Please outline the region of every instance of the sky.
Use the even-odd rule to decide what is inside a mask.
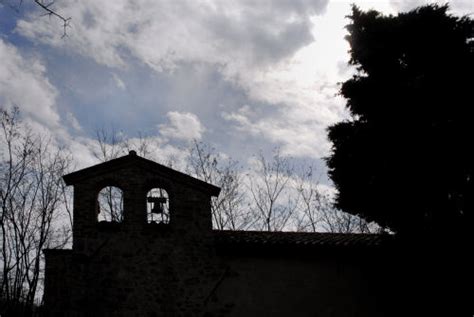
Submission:
[[[326,127],[350,117],[344,108],[344,99],[338,95],[339,84],[350,77],[355,71],[347,65],[349,47],[344,38],[350,4],[354,3],[363,9],[375,9],[388,15],[408,10],[429,2],[414,0],[347,1],[305,0],[178,1],[130,0],[99,1],[89,0],[74,1],[56,0],[53,9],[71,20],[66,37],[62,37],[63,29],[60,20],[42,15],[43,11],[31,1],[2,0],[0,4],[0,106],[8,108],[17,105],[26,121],[38,132],[52,134],[58,144],[66,145],[72,152],[79,168],[98,163],[92,154],[96,132],[101,129],[114,129],[126,137],[136,137],[138,133],[153,140],[155,156],[164,161],[185,155],[188,143],[197,140],[210,144],[223,154],[245,164],[252,155],[261,151],[268,153],[275,147],[296,160],[310,161],[325,174],[324,157],[329,155],[331,146],[326,137]],[[451,13],[458,15],[473,14],[474,0],[450,1]]]

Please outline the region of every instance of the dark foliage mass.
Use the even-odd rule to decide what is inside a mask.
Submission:
[[[388,227],[398,233],[462,231],[472,230],[473,223],[474,169],[473,141],[474,135],[474,122],[470,114],[473,106],[474,44],[474,21],[468,17],[455,17],[448,13],[448,6],[431,5],[394,16],[384,16],[375,11],[362,12],[357,7],[353,7],[347,38],[351,47],[351,64],[357,66],[358,73],[342,84],[341,93],[347,100],[347,106],[352,116],[351,120],[333,125],[329,130],[329,137],[333,144],[333,152],[327,160],[331,177],[338,189],[337,206],[343,210]]]

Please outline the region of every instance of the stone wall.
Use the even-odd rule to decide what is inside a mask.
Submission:
[[[217,262],[209,245],[204,240],[195,240],[190,236],[182,235],[167,228],[155,228],[159,225],[150,225],[150,227],[133,234],[108,229],[98,234],[105,239],[99,249],[87,256],[72,252],[67,258],[60,254],[47,254],[47,264],[46,303],[49,311],[72,316],[134,316],[193,315],[203,310],[203,305],[206,295],[212,290],[213,282],[219,275]]]
[[[315,246],[297,250],[291,244],[286,249],[265,247],[249,248],[231,244],[217,243],[216,234],[211,227],[210,199],[219,193],[217,188],[132,154],[65,176],[66,183],[74,186],[74,221],[72,250],[46,250],[45,295],[45,312],[52,316],[379,316],[376,282],[381,261],[371,248],[354,249],[349,247],[319,249]],[[97,222],[97,195],[104,186],[118,186],[124,192],[124,218],[122,223]],[[163,188],[169,193],[170,224],[146,223],[146,193],[153,187]],[[271,233],[275,237],[281,237],[280,233]]]
[[[381,294],[382,270],[381,272],[380,251],[367,252],[361,251],[354,252],[350,249],[340,249],[335,252],[320,251],[316,248],[312,250],[289,252],[266,252],[262,249],[257,252],[226,252],[220,256],[226,265],[227,271],[221,282],[209,302],[208,309],[213,311],[215,316],[319,316],[323,317],[336,316],[389,316],[390,312],[385,304],[387,293]],[[225,309],[213,309],[213,304],[224,305]]]

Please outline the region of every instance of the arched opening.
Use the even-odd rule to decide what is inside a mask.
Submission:
[[[108,222],[123,222],[123,192],[120,188],[112,186],[107,186],[102,189],[98,194],[97,201],[97,207],[98,221],[101,222],[103,221]]]
[[[167,192],[162,188],[152,188],[147,194],[147,223],[155,223],[168,224],[170,220],[169,205],[169,197]]]

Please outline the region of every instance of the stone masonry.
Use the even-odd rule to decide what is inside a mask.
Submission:
[[[384,273],[380,268],[380,248],[383,238],[377,235],[343,235],[315,233],[236,232],[212,230],[210,199],[219,194],[219,188],[138,156],[133,150],[128,155],[63,176],[65,183],[74,186],[74,213],[73,244],[71,250],[45,250],[46,262],[44,302],[46,314],[50,316],[377,316],[384,315],[385,303],[381,296],[378,282]],[[97,195],[104,186],[115,186],[123,190],[123,222],[97,222]],[[170,221],[166,224],[147,223],[147,194],[150,188],[164,188],[169,196]]]

